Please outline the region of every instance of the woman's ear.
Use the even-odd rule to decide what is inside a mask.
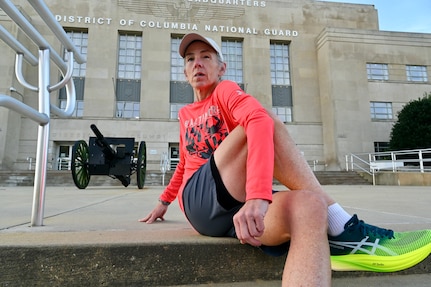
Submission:
[[[225,74],[226,70],[226,62],[225,64],[224,62],[220,64],[219,75],[217,76],[221,77]]]

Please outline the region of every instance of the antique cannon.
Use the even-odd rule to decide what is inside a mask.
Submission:
[[[135,146],[135,138],[127,138],[104,137],[95,124],[90,126],[96,137],[90,137],[88,146],[84,140],[75,141],[72,151],[72,158],[71,167],[73,180],[76,186],[80,189],[85,189],[89,183],[91,175],[106,175],[119,180],[126,188],[130,183],[131,174],[136,173],[137,177],[137,185],[139,189],[143,188],[145,182],[146,168],[146,145],[145,141],[141,141],[136,153]]]

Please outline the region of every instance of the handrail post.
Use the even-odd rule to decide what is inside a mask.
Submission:
[[[421,173],[424,173],[424,164],[423,159],[422,150],[419,150],[420,169]]]
[[[349,167],[348,158],[349,155],[345,155],[345,161],[346,171],[349,171]]]
[[[372,168],[372,178],[373,186],[377,185],[376,184],[375,175],[375,170],[376,169]]]
[[[31,226],[39,226],[43,225],[44,208],[46,185],[46,174],[48,159],[49,129],[50,127],[49,121],[46,125],[39,125],[38,130],[38,135],[36,159],[35,174],[34,183],[33,204],[31,219]],[[40,50],[39,51],[39,112],[50,116],[50,96],[48,91],[50,70],[49,63],[50,65],[50,53],[48,49]]]

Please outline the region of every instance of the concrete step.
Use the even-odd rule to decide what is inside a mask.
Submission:
[[[220,283],[229,284],[253,281],[261,282],[281,280],[285,257],[270,257],[255,248],[240,245],[236,242],[225,242],[215,239],[213,243],[182,243],[154,242],[150,244],[135,244],[63,246],[5,247],[0,247],[0,269],[1,273],[0,286],[136,286],[169,286],[185,284],[209,284]],[[431,256],[424,261],[409,270],[384,275],[396,275],[429,274],[431,270]],[[333,272],[333,279],[346,278],[360,278],[365,283],[367,277],[380,276],[384,274],[365,272]],[[173,232],[169,236],[177,236]]]
[[[315,174],[321,185],[370,185],[373,184],[356,172],[350,171],[316,171]]]
[[[322,185],[338,185],[342,184],[357,185],[370,185],[371,183],[355,172],[337,171],[316,171],[315,174],[317,178]],[[0,171],[0,186],[34,186],[34,171]],[[71,173],[70,171],[59,171],[49,170],[47,173],[47,186],[67,186],[74,185]],[[163,178],[161,171],[149,170],[146,176],[145,186],[154,186],[167,185],[174,171],[168,171]],[[92,175],[90,179],[89,186],[122,186],[119,180],[106,176],[102,176]],[[136,187],[136,176],[134,173],[131,177],[131,182],[130,186]],[[277,180],[273,182],[277,185]]]

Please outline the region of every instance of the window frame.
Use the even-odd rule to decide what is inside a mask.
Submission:
[[[406,65],[406,73],[407,81],[412,82],[418,83],[422,82],[424,83],[428,82],[427,68],[426,66],[418,65]]]
[[[231,80],[239,84],[244,84],[244,71],[243,66],[244,68],[243,57],[243,39],[231,38],[226,38],[222,40],[222,44],[221,48],[224,59],[228,67],[225,74],[223,75],[223,79]]]
[[[372,121],[393,121],[394,118],[393,113],[393,109],[392,102],[371,101],[370,102],[370,116]]]
[[[368,80],[375,81],[388,81],[389,79],[389,69],[388,64],[384,63],[368,63],[366,64],[367,76]]]

